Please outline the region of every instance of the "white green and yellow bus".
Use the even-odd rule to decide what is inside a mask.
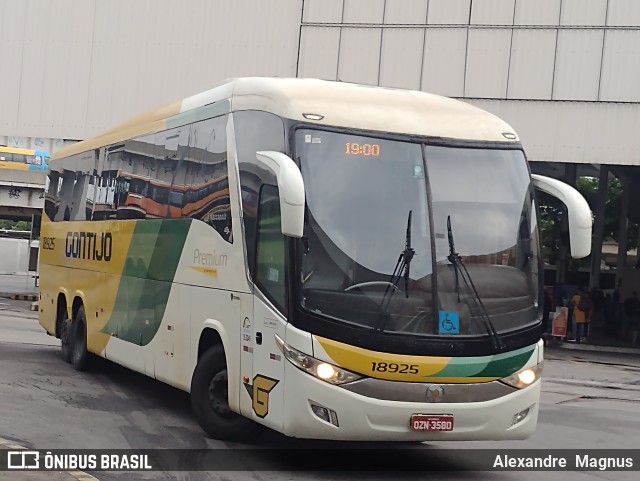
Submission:
[[[63,358],[82,370],[92,356],[99,356],[189,392],[197,421],[211,437],[249,439],[259,424],[293,437],[350,440],[476,440],[526,438],[535,430],[538,412],[543,351],[541,336],[541,267],[535,186],[560,198],[567,205],[572,255],[581,258],[590,252],[591,214],[585,201],[570,185],[532,174],[514,129],[496,117],[465,103],[425,93],[308,79],[241,78],[145,114],[101,134],[58,151],[51,159],[42,230],[40,324],[61,340]]]

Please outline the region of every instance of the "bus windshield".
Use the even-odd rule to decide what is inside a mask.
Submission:
[[[304,308],[320,316],[368,329],[419,335],[447,335],[470,336],[487,335],[492,329],[500,333],[539,323],[537,223],[526,159],[520,150],[441,147],[341,133],[302,129],[296,132],[296,151],[305,183],[307,210],[300,260],[301,302]]]

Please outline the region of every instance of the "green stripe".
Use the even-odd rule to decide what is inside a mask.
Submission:
[[[158,240],[158,235],[163,222],[162,220],[136,221],[136,225],[132,237],[124,267],[123,276],[142,278],[146,278],[149,264],[150,266],[151,254]]]
[[[147,278],[169,282],[173,281],[175,274],[191,223],[191,219],[161,220],[161,225],[151,258],[147,274]]]
[[[163,319],[175,274],[191,223],[191,219],[180,219],[178,220],[149,220],[137,221],[127,255],[125,266],[111,317],[101,331],[107,333],[115,333],[119,339],[141,345],[147,345],[156,334]]]
[[[479,377],[497,377],[501,378],[506,377],[520,370],[529,360],[536,346],[531,346],[517,350],[510,353],[497,355],[494,358],[485,369],[478,374]]]
[[[492,357],[493,356],[485,356],[483,357],[477,357],[463,358],[457,357],[452,359],[441,371],[428,377],[466,377],[477,376],[489,363]]]
[[[190,124],[203,120],[219,116],[230,112],[230,101],[227,99],[223,99],[214,103],[180,113],[166,119],[168,129]]]
[[[536,346],[529,346],[511,352],[488,356],[470,357],[460,357],[452,358],[449,364],[440,371],[429,377],[497,377],[499,378],[506,377],[521,369],[530,358]]]

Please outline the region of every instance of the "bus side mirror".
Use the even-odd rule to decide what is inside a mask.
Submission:
[[[574,258],[582,258],[588,256],[591,251],[592,221],[591,211],[588,204],[584,198],[576,189],[565,183],[555,179],[535,174],[532,174],[533,183],[536,188],[553,196],[561,201],[567,207],[568,215],[569,231],[571,255]]]
[[[298,167],[292,159],[283,153],[272,151],[258,151],[256,155],[257,160],[269,168],[275,173],[277,180],[279,193],[281,217],[281,228],[282,234],[292,237],[301,238],[303,234],[305,199],[305,192],[303,179],[300,171]]]

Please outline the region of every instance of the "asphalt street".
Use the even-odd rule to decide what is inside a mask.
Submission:
[[[204,448],[234,448],[232,444],[206,438],[191,414],[188,395],[151,379],[106,362],[100,362],[89,372],[77,372],[58,357],[59,341],[46,335],[37,322],[35,313],[28,310],[29,302],[0,299],[0,437],[37,449],[93,448],[97,449]],[[638,448],[640,441],[640,362],[639,356],[547,349],[542,399],[537,432],[526,441],[455,443],[429,443],[410,447],[422,449],[428,458],[432,447],[473,448]],[[372,472],[288,472],[285,460],[271,471],[257,472],[128,473],[102,472],[93,473],[101,480],[288,480],[292,479],[373,480],[419,479],[500,480],[550,480],[637,479],[637,472],[482,472],[402,473]],[[341,448],[347,444],[293,440],[274,433],[266,433],[257,442],[257,447],[286,447]],[[461,459],[453,448],[443,463],[455,466]],[[390,454],[398,445],[384,445]]]

